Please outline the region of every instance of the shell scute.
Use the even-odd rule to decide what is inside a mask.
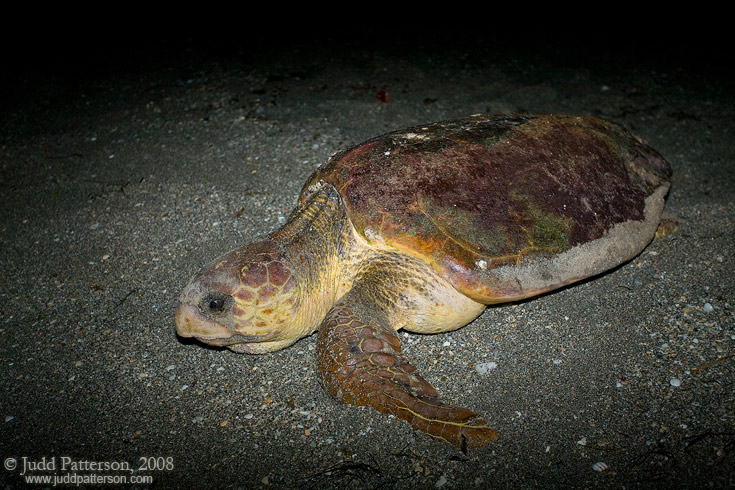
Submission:
[[[356,230],[369,241],[378,236],[386,244],[422,258],[433,265],[463,293],[484,302],[524,297],[534,288],[510,277],[506,271],[501,279],[494,270],[557,257],[572,249],[598,241],[619,223],[651,221],[646,216],[647,198],[668,184],[672,173],[666,160],[619,125],[592,117],[567,116],[479,116],[415,127],[383,135],[336,155],[314,173],[304,189],[321,180],[332,184],[339,190]],[[595,267],[578,268],[570,262],[568,278],[554,271],[542,289],[548,289],[595,272]],[[631,239],[640,250],[653,236],[648,226]],[[617,263],[631,258],[620,256]]]

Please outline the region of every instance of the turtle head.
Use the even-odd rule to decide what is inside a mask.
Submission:
[[[298,320],[299,290],[297,281],[288,262],[274,242],[268,240],[249,244],[219,257],[202,268],[182,291],[176,311],[175,317],[177,332],[181,337],[192,337],[210,345],[226,347],[236,352],[260,353],[278,350],[288,346],[310,332],[300,329]]]

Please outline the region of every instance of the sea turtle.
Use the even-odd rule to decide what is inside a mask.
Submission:
[[[178,335],[242,353],[262,353],[281,349],[317,331],[318,370],[327,392],[347,404],[369,405],[410,422],[414,427],[461,447],[486,444],[498,436],[476,412],[444,402],[434,387],[419,374],[402,353],[398,329],[424,333],[450,332],[474,320],[489,304],[519,300],[549,291],[613,268],[639,254],[655,235],[670,183],[671,167],[659,154],[617,124],[593,117],[557,115],[476,115],[467,118],[424,125],[389,133],[332,156],[305,184],[294,212],[284,225],[266,237],[221,256],[201,269],[182,292],[175,316]]]

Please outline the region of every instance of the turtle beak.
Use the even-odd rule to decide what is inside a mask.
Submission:
[[[205,344],[217,347],[226,347],[236,352],[257,353],[263,350],[259,343],[268,340],[273,336],[273,332],[263,335],[255,336],[245,335],[214,320],[204,315],[198,307],[186,301],[181,301],[175,311],[175,321],[177,334],[184,338],[193,338]]]
[[[196,306],[186,302],[182,302],[177,307],[175,313],[175,319],[177,334],[182,337],[188,338],[195,337],[207,343],[207,340],[224,339],[232,337],[233,332],[217,322],[205,317]]]

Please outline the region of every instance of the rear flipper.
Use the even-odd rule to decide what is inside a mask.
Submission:
[[[369,405],[384,413],[388,413],[407,421],[416,428],[459,447],[465,452],[467,446],[482,446],[498,438],[496,431],[488,427],[483,419],[469,410],[442,402],[435,388],[418,374],[402,353],[399,339],[394,329],[385,321],[380,321],[380,314],[371,315],[358,303],[351,302],[347,293],[331,310],[320,327],[318,338],[318,368],[324,384],[330,394],[345,403],[355,405]]]

